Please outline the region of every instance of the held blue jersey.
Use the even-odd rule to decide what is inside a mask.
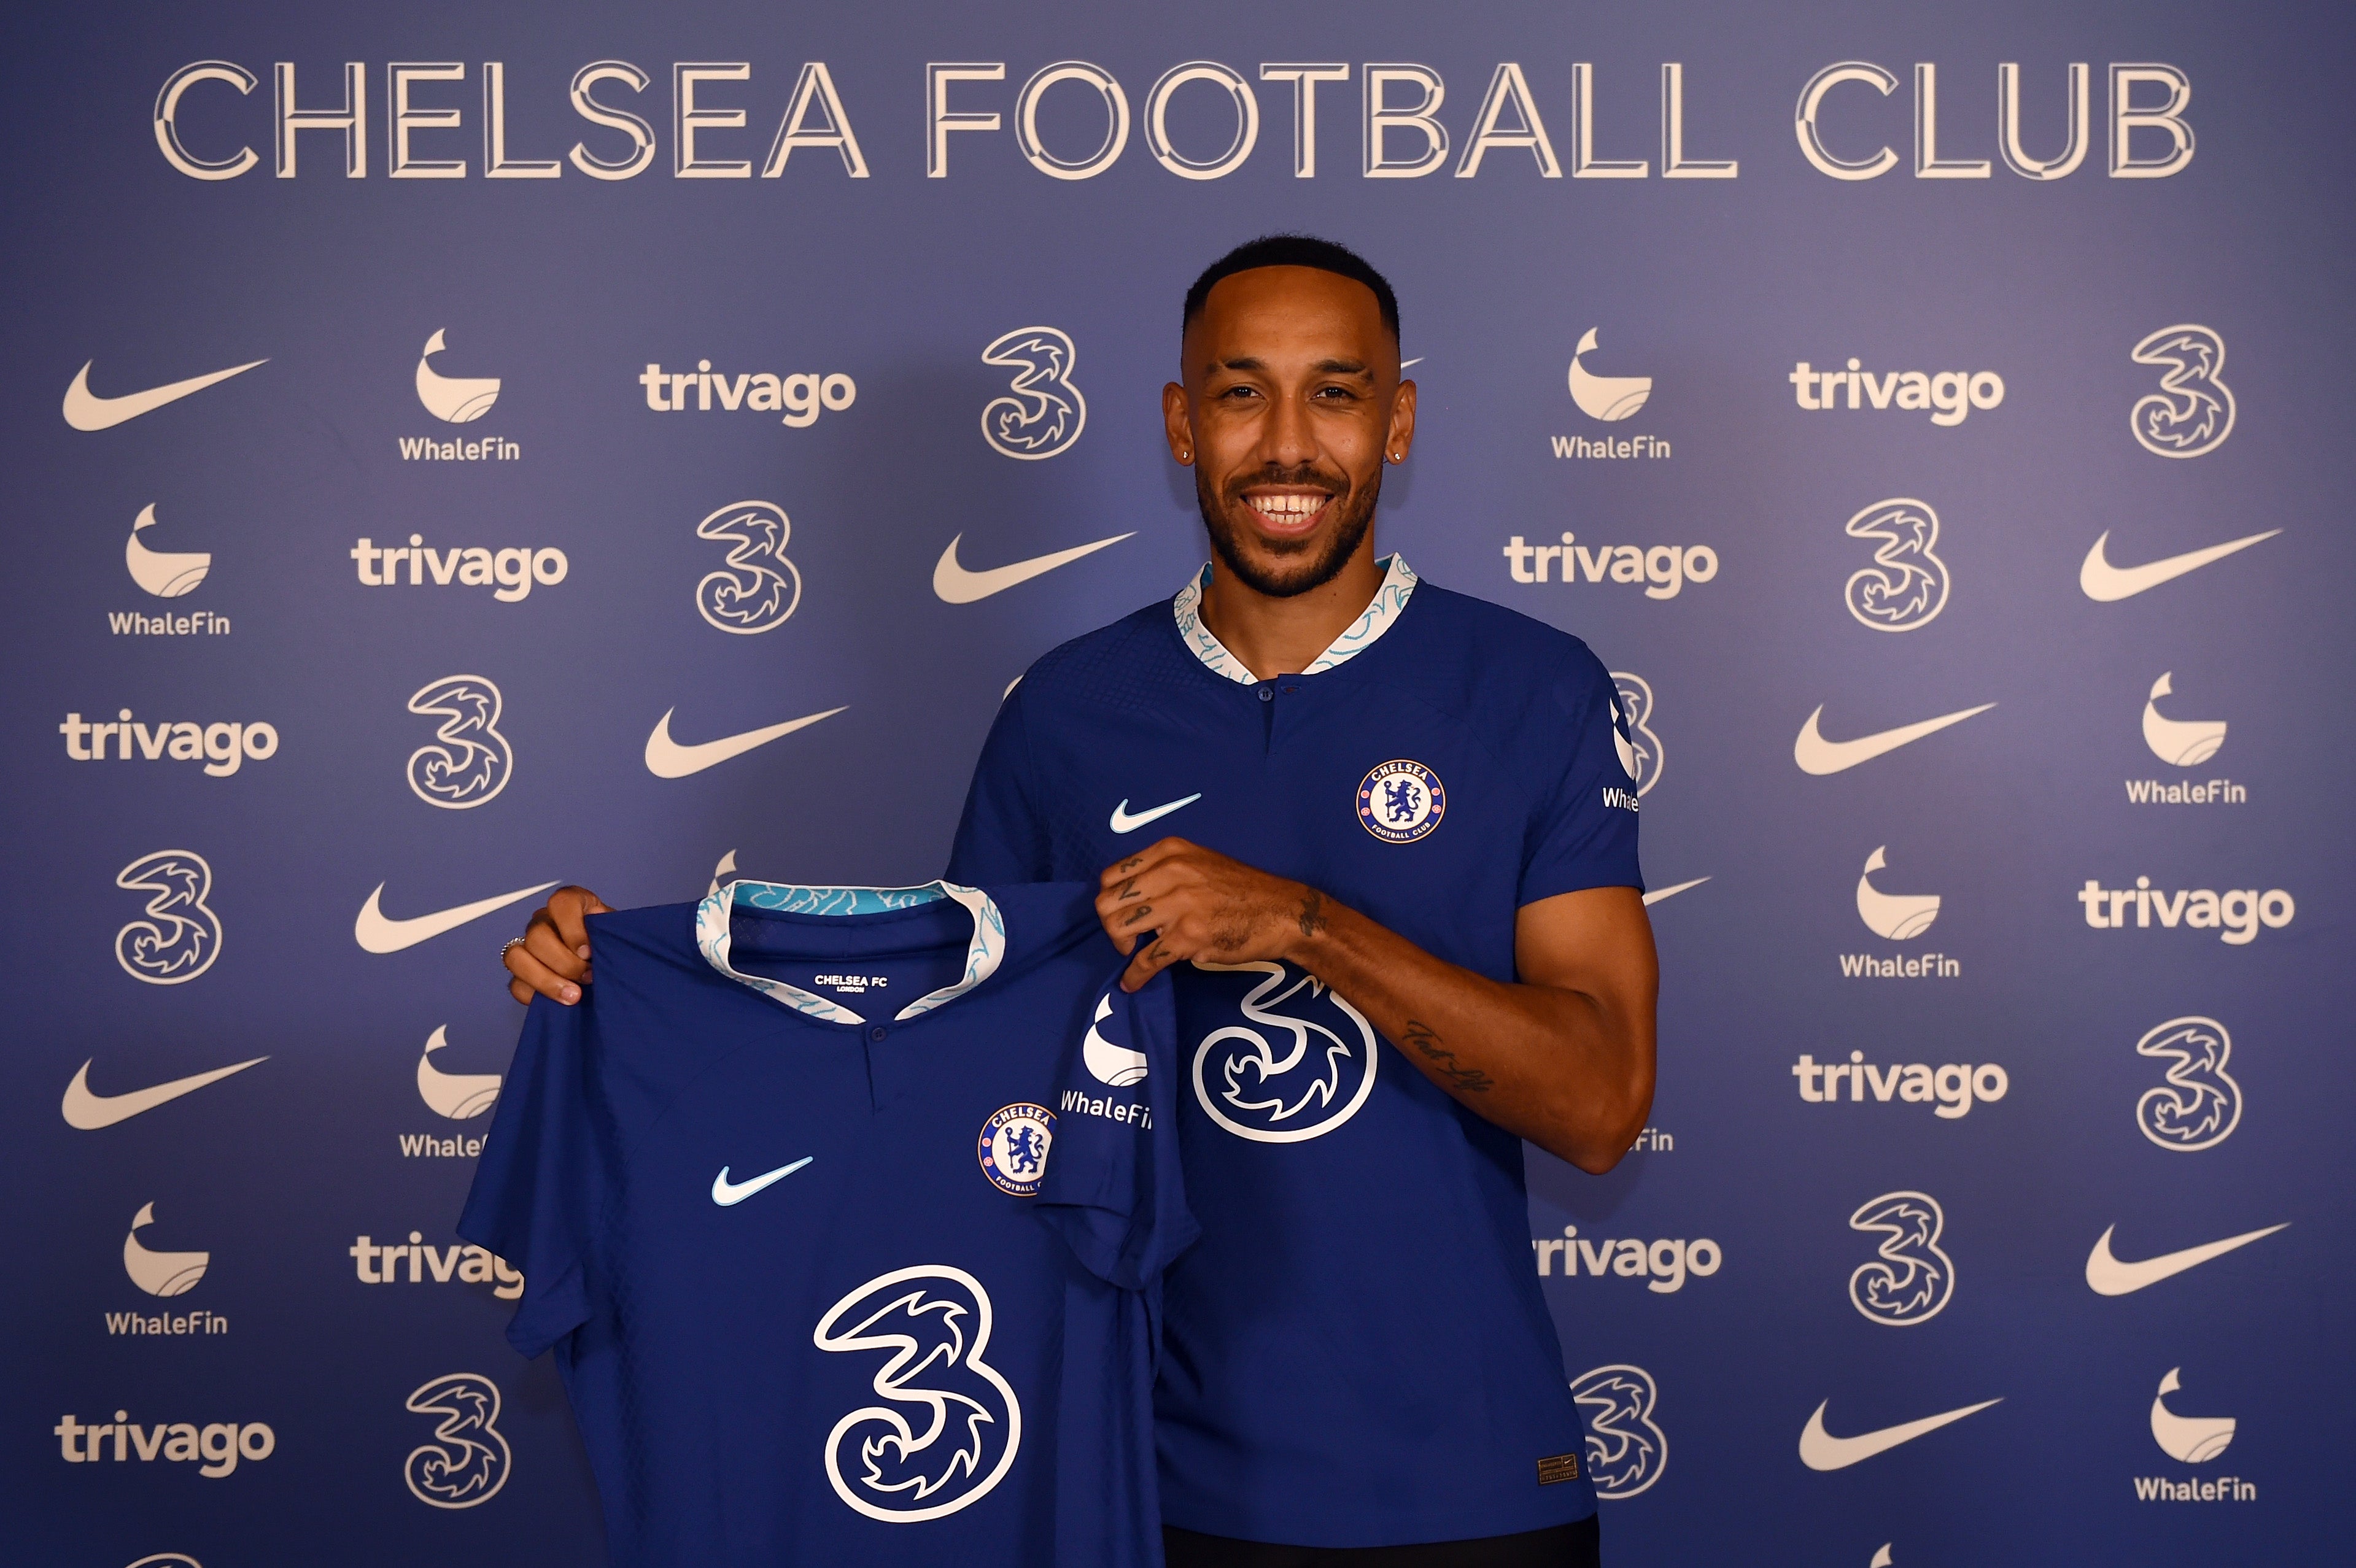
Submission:
[[[1180,1144],[1201,1241],[1171,1272],[1157,1413],[1163,1515],[1173,1525],[1235,1538],[1327,1546],[1384,1545],[1515,1533],[1581,1519],[1594,1507],[1559,1342],[1530,1264],[1522,1148],[1515,1137],[1465,1110],[1383,1044],[1362,1013],[1297,968],[1272,963],[1177,966]],[[1256,680],[1194,613],[1202,585],[1055,650],[1033,666],[1002,708],[972,784],[950,873],[962,879],[1087,877],[1157,837],[1173,834],[1327,892],[1440,956],[1501,982],[1513,980],[1515,912],[1537,900],[1596,886],[1637,886],[1635,744],[1611,675],[1579,640],[1504,609],[1424,584],[1396,557],[1366,613],[1301,675]]]
[[[553,1346],[599,1488],[618,1564],[1100,1564],[1142,1568],[1161,1562],[1150,1417],[1160,1273],[1192,1234],[1175,1159],[1173,1025],[1166,986],[1124,996],[1087,886],[823,890],[737,881],[701,901],[593,917],[595,980],[574,1008],[533,1003],[459,1229],[524,1268],[528,1285],[508,1335],[526,1356]]]

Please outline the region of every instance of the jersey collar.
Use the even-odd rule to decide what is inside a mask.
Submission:
[[[829,1022],[856,1025],[868,1021],[860,1014],[835,1002],[779,981],[738,971],[731,965],[731,912],[734,907],[829,916],[860,915],[913,907],[947,898],[964,905],[973,916],[974,929],[969,946],[964,976],[959,982],[923,996],[894,1015],[894,1021],[906,1021],[956,999],[991,976],[1004,958],[1005,924],[997,904],[979,889],[939,880],[907,889],[820,888],[737,880],[716,889],[697,906],[696,942],[703,956],[717,971],[803,1014]]]
[[[1398,553],[1387,557],[1387,569],[1376,594],[1360,616],[1301,673],[1312,676],[1336,667],[1365,650],[1396,623],[1419,579]],[[1240,685],[1255,685],[1258,679],[1201,621],[1198,605],[1211,578],[1212,565],[1208,564],[1178,592],[1172,603],[1177,631],[1187,648],[1213,673]]]

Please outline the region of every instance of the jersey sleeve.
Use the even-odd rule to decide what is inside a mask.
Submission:
[[[1621,758],[1634,755],[1627,715],[1622,711],[1614,684],[1600,661],[1581,645],[1564,663],[1546,693],[1536,699],[1529,722],[1533,769],[1552,783],[1538,794],[1526,830],[1517,903],[1523,906],[1558,894],[1597,887],[1644,886],[1639,864],[1636,782]]]
[[[947,872],[948,880],[969,886],[1052,880],[1051,843],[1034,784],[1023,689],[1019,685],[1001,706],[989,734],[972,776]]]
[[[589,1319],[592,1241],[603,1195],[603,1175],[585,1083],[595,1025],[590,998],[569,1009],[541,997],[530,1006],[457,1229],[460,1236],[487,1248],[523,1272],[526,1288],[506,1333],[512,1347],[533,1358]]]
[[[1200,1232],[1187,1205],[1176,1136],[1177,1043],[1173,981],[1166,971],[1132,996],[1109,977],[1096,999],[1089,1026],[1064,1057],[1050,1102],[1055,1115],[1053,1143],[1036,1203],[1090,1272],[1125,1290],[1147,1290]]]

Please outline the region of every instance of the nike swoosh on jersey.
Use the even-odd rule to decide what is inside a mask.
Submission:
[[[120,1123],[265,1061],[264,1056],[221,1068],[120,1094],[99,1095],[87,1087],[87,1073],[93,1059],[85,1061],[66,1088],[60,1112],[68,1125],[79,1130],[94,1130]]]
[[[85,363],[66,391],[61,410],[68,424],[79,431],[94,432],[115,426],[267,362],[266,358],[121,397],[101,398],[87,388],[87,376],[93,361]]]
[[[2110,1297],[2132,1293],[2287,1227],[2286,1222],[2133,1263],[2115,1259],[2110,1245],[2115,1226],[2106,1228],[2091,1251],[2084,1268],[2087,1284],[2094,1292]]]
[[[1108,826],[1115,835],[1126,834],[1171,814],[1202,798],[1201,791],[1132,815],[1127,811],[1128,802],[1125,797],[1109,816]]]
[[[733,1206],[757,1193],[774,1183],[812,1163],[814,1157],[804,1157],[743,1182],[732,1184],[729,1180],[729,1168],[724,1166],[714,1179],[711,1194],[714,1203],[723,1206]]]
[[[667,709],[648,739],[644,752],[645,766],[656,776],[668,779],[686,777],[845,710],[844,706],[707,742],[690,745],[674,741],[668,728],[675,709]]]
[[[961,534],[953,538],[937,560],[932,581],[937,597],[954,605],[974,603],[1011,588],[1085,556],[1134,536],[1133,531],[979,572],[962,567],[957,554]]]
[[[2281,533],[2277,528],[2133,567],[2115,567],[2105,558],[2106,530],[2097,538],[2082,563],[2080,581],[2083,592],[2094,601],[2108,603],[2126,599]]]
[[[1828,741],[1817,730],[1823,705],[1811,713],[1795,740],[1793,755],[1801,771],[1821,777],[1850,768],[1993,708],[1993,702],[1846,741]]]
[[[1643,903],[1648,907],[1711,880],[1708,876],[1652,891],[1643,895]]]
[[[1809,1468],[1822,1472],[1847,1467],[2001,1402],[1998,1398],[1850,1437],[1837,1437],[1826,1433],[1822,1421],[1828,1401],[1819,1404],[1801,1434],[1798,1445],[1799,1457]]]
[[[355,920],[354,937],[359,945],[371,954],[385,955],[403,950],[519,901],[559,885],[554,880],[410,919],[392,919],[380,913],[380,901],[384,883],[371,892]]]

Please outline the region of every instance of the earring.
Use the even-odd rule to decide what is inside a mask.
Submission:
[[[1183,449],[1178,455],[1178,459],[1182,464],[1191,462],[1192,456],[1191,449]]]

